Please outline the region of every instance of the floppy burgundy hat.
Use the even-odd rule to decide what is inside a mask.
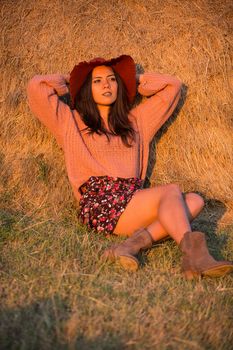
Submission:
[[[121,56],[107,60],[103,58],[95,58],[88,62],[85,61],[80,63],[74,67],[70,75],[70,91],[72,102],[73,108],[74,106],[75,98],[77,94],[80,90],[86,79],[88,74],[92,71],[95,67],[103,65],[112,67],[114,71],[116,71],[120,76],[127,90],[127,95],[130,102],[133,102],[134,98],[136,94],[136,69],[134,61],[131,56],[127,55],[121,55]]]

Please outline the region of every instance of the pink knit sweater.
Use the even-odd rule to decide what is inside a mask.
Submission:
[[[58,95],[62,95],[68,92],[64,76],[57,74],[33,77],[29,82],[27,89],[29,103],[31,110],[40,120],[54,135],[58,143],[63,148],[68,176],[75,195],[78,201],[80,197],[79,187],[88,180],[90,176],[108,176],[125,178],[136,177],[145,179],[148,161],[149,149],[149,144],[155,134],[172,113],[176,106],[180,96],[181,83],[177,78],[167,75],[156,73],[146,73],[140,76],[140,82],[138,90],[141,95],[149,97],[146,101],[137,106],[130,111],[129,117],[136,131],[136,141],[131,148],[127,148],[122,142],[120,137],[116,136],[112,136],[109,143],[105,135],[89,134],[83,130],[86,126],[83,122],[79,114],[76,110],[72,110],[65,104],[58,99]]]

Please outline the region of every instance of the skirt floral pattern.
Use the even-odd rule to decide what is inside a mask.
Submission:
[[[124,178],[105,176],[93,176],[79,188],[81,192],[79,219],[82,224],[86,224],[88,228],[96,231],[99,233],[111,234],[115,229],[118,219],[125,209],[128,203],[136,191],[142,188],[143,184],[143,180],[136,178]]]

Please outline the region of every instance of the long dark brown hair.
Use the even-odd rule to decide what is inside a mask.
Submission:
[[[85,82],[76,96],[75,101],[75,108],[80,114],[83,121],[87,126],[87,129],[90,133],[105,134],[110,141],[109,135],[120,136],[125,146],[131,147],[133,142],[135,138],[135,133],[132,124],[129,119],[128,116],[131,106],[128,99],[127,94],[126,88],[123,82],[118,73],[114,71],[115,76],[118,84],[118,88],[117,99],[111,106],[109,114],[109,119],[108,121],[110,132],[105,129],[103,122],[96,104],[93,98],[92,93],[92,72],[89,73]]]

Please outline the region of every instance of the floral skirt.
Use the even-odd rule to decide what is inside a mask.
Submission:
[[[82,224],[86,224],[89,229],[95,229],[98,233],[102,232],[106,234],[112,234],[115,228],[118,220],[125,209],[127,205],[136,191],[142,188],[143,184],[143,180],[136,178],[124,178],[104,176],[93,176],[79,188],[82,195],[80,201],[80,206],[79,219]]]

